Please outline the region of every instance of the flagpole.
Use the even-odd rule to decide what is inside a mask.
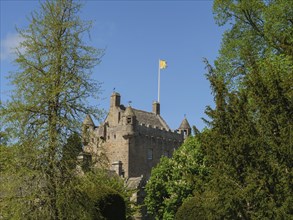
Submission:
[[[159,58],[158,72],[158,103],[160,103],[160,60]]]

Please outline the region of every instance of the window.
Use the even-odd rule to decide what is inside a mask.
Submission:
[[[131,117],[127,117],[127,124],[130,124],[132,120],[131,121]]]
[[[147,152],[147,158],[148,160],[152,160],[153,158],[153,149],[149,148]]]

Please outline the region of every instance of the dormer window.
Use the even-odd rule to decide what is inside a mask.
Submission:
[[[127,117],[127,124],[131,124],[132,122],[132,118],[131,117]]]

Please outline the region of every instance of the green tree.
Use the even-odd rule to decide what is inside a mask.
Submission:
[[[123,179],[113,173],[103,169],[92,169],[91,171],[86,173],[80,179],[79,184],[75,187],[78,187],[83,193],[87,195],[86,197],[91,198],[88,200],[91,204],[90,203],[89,207],[93,207],[96,214],[103,216],[103,207],[110,205],[110,209],[114,216],[113,209],[117,210],[117,213],[124,213],[126,219],[132,219],[133,216],[138,209],[137,205],[130,201],[130,198],[134,192],[134,191],[127,188]],[[120,207],[112,206],[111,197],[113,194],[117,199],[117,196],[123,199],[123,205],[118,201]],[[116,199],[113,199],[115,204]],[[118,219],[123,219],[121,218],[115,218]]]
[[[177,220],[190,220],[199,219],[197,220],[209,219],[209,215],[211,215],[211,213],[206,212],[206,211],[203,207],[203,202],[201,198],[202,197],[197,197],[193,197],[186,200],[184,202],[179,208],[177,211],[174,219]]]
[[[224,218],[229,219],[292,219],[292,179],[293,175],[292,166],[292,152],[293,98],[292,83],[293,61],[292,57],[293,35],[293,8],[289,1],[261,1],[257,0],[243,1],[216,0],[214,4],[215,17],[221,26],[230,21],[231,29],[225,33],[219,58],[215,62],[215,66],[207,65],[209,71],[208,76],[215,99],[216,109],[207,108],[206,113],[211,119],[208,123],[211,131],[202,136],[201,140],[202,148],[207,159],[207,164],[210,168],[210,179],[206,183],[203,191],[193,199],[194,205],[190,202],[186,203],[178,214],[182,216],[182,210],[195,210],[188,215],[200,217],[203,212],[206,219]]]
[[[146,193],[145,204],[149,213],[155,216],[156,219],[173,219],[176,212],[186,198],[193,196],[193,191],[201,191],[201,184],[208,175],[208,170],[205,165],[205,160],[199,144],[198,138],[193,137],[189,137],[179,149],[174,152],[172,158],[163,157],[160,162],[152,171],[151,176],[146,186]]]
[[[216,74],[217,69],[209,68],[211,71],[208,75],[215,96],[216,104],[216,109],[207,108],[207,113],[212,119],[209,124],[211,129],[201,135],[201,142],[203,151],[206,156],[206,163],[210,171],[210,178],[204,182],[202,191],[195,191],[193,198],[184,202],[176,214],[176,219],[219,219],[223,218],[230,219],[290,219],[292,215],[292,209],[290,205],[293,201],[291,184],[292,178],[292,106],[288,81],[291,76],[293,63],[278,56],[274,56],[275,60],[268,58],[270,62],[260,61],[256,63],[259,67],[257,73],[249,72],[249,79],[244,83],[246,90],[229,92],[222,76]]]
[[[90,79],[92,68],[99,63],[104,51],[89,46],[81,39],[91,28],[91,22],[80,20],[78,14],[81,7],[80,3],[70,0],[59,0],[42,2],[40,8],[31,14],[30,23],[27,29],[17,29],[23,40],[16,52],[17,56],[15,63],[19,66],[19,71],[12,73],[10,77],[15,88],[10,100],[1,107],[0,116],[3,120],[5,127],[9,128],[13,136],[15,145],[17,149],[17,161],[12,162],[20,169],[7,171],[12,173],[11,181],[12,195],[5,197],[10,199],[12,205],[6,208],[9,218],[20,219],[33,218],[58,219],[65,218],[62,213],[66,212],[60,204],[65,192],[61,171],[60,161],[66,141],[71,134],[80,129],[80,121],[87,114],[93,114],[98,117],[100,113],[94,106],[89,106],[86,100],[89,96],[98,98],[100,87],[98,83]],[[70,212],[80,212],[77,209]],[[21,191],[17,186],[22,186]]]
[[[74,168],[75,170],[78,163],[78,161],[77,159],[79,154],[83,151],[82,146],[81,138],[78,133],[73,133],[72,136],[71,134],[67,140],[67,143],[63,146],[62,153],[62,157],[60,162],[62,167],[64,167],[64,172],[69,171],[69,174]]]
[[[293,48],[292,44],[293,26],[292,22],[293,12],[291,1],[277,0],[272,0],[268,1],[260,0],[243,1],[215,0],[213,8],[216,22],[220,25],[230,25],[231,28],[225,32],[222,41],[222,46],[220,50],[220,55],[215,64],[218,74],[225,76],[225,81],[229,89],[238,89],[243,81],[242,78],[251,71],[252,68],[257,68],[256,62],[266,58],[272,55],[281,55],[288,58],[292,61]]]
[[[292,89],[293,79],[293,61],[292,57],[293,41],[293,8],[291,2],[278,0],[266,1],[257,0],[245,1],[215,0],[214,5],[215,18],[219,25],[229,24],[230,28],[224,35],[219,57],[215,62],[214,68],[206,61],[208,72],[207,77],[210,82],[216,105],[215,109],[208,107],[205,113],[210,117],[210,121],[206,121],[211,130],[200,137],[203,151],[206,156],[206,163],[210,169],[210,177],[204,185],[203,191],[194,193],[194,197],[186,201],[180,208],[176,214],[176,219],[292,219],[292,179],[293,175],[292,166],[292,158],[293,93]]]

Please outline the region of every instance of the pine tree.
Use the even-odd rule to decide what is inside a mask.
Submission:
[[[194,197],[183,204],[176,215],[176,219],[291,219],[293,211],[291,205],[293,201],[292,182],[293,173],[292,166],[292,155],[293,97],[292,89],[293,79],[293,37],[293,8],[291,2],[278,0],[268,1],[253,0],[249,1],[238,1],[216,0],[214,4],[214,11],[217,23],[221,25],[229,23],[231,28],[224,35],[219,57],[215,62],[214,68],[205,60],[208,70],[207,77],[210,82],[216,105],[214,109],[207,107],[206,112],[210,119],[206,121],[209,126],[210,130],[201,135],[201,144],[210,172],[210,178],[205,182],[203,192],[194,192]]]
[[[217,21],[222,25],[231,20],[232,28],[225,34],[219,58],[215,61],[215,67],[209,67],[208,78],[215,96],[216,109],[207,108],[206,114],[212,119],[209,123],[211,130],[203,139],[202,143],[207,155],[211,172],[211,179],[207,184],[206,190],[200,195],[202,206],[197,209],[211,214],[209,218],[246,219],[288,219],[292,217],[292,207],[288,204],[292,203],[292,151],[293,99],[292,88],[293,80],[292,37],[293,30],[292,25],[293,5],[285,1],[233,1],[216,0],[214,6]]]

